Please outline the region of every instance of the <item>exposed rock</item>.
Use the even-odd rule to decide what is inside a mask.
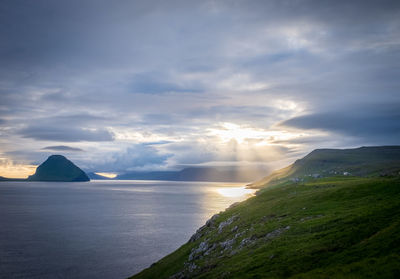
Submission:
[[[204,256],[208,256],[216,247],[217,246],[215,243],[210,246],[208,248],[204,253]]]
[[[219,258],[228,256],[232,256],[236,254],[245,247],[257,244],[261,240],[267,241],[279,236],[284,232],[290,229],[290,226],[279,228],[268,233],[262,236],[258,236],[254,235],[241,239],[237,248],[234,248],[235,243],[239,243],[237,239],[248,233],[254,232],[254,223],[249,228],[239,231],[240,227],[236,224],[230,231],[231,233],[235,233],[233,237],[217,243],[210,243],[210,238],[200,242],[198,246],[192,249],[185,264],[183,270],[173,275],[170,279],[177,279],[192,278],[193,273],[198,274],[204,268],[197,265],[194,261],[201,259],[206,259],[206,263],[208,258],[213,252],[215,253],[217,247],[222,248],[219,254],[214,256]],[[199,229],[192,237],[190,241],[195,241],[206,234],[209,230],[215,233],[217,228],[219,233],[240,217],[235,215],[226,220],[221,222],[217,227],[216,220],[219,216],[218,214],[209,219],[204,226]],[[264,216],[262,220],[266,220],[270,218],[274,218],[276,216]]]
[[[234,237],[235,239],[242,236],[243,235],[248,231],[250,230],[248,229],[246,229],[240,232],[236,233]]]
[[[240,247],[246,246],[247,245],[251,243],[254,239],[250,237],[242,239],[241,244],[240,242]]]
[[[215,227],[215,223],[216,219],[220,216],[220,214],[216,214],[214,215],[208,220],[207,221],[205,225],[207,227]]]
[[[290,226],[287,226],[283,228],[279,228],[271,232],[266,234],[263,238],[267,239],[269,240],[277,237],[283,233],[284,232],[290,229]]]
[[[207,227],[203,226],[201,227],[197,230],[195,234],[192,235],[189,241],[190,242],[194,242],[201,238],[204,235],[206,228]]]
[[[236,232],[238,230],[238,226],[234,226],[231,230],[231,232]]]
[[[199,248],[193,248],[189,256],[188,261],[192,261],[200,257],[203,253],[204,252],[209,248],[209,245],[207,241],[202,241],[198,247]]]
[[[197,230],[195,234],[193,234],[189,241],[190,242],[194,242],[199,239],[206,234],[208,228],[215,228],[215,223],[216,219],[221,215],[219,214],[214,214],[210,219],[206,221],[206,224],[201,227]]]
[[[208,243],[208,241],[204,241],[200,243],[200,244],[197,248],[193,248],[188,258],[188,262],[194,261],[194,260],[203,258],[203,256],[208,256],[217,246],[215,243],[211,244]]]
[[[189,265],[188,263],[187,269],[189,272],[193,272],[194,270],[198,268],[198,266],[194,263],[190,263]]]
[[[242,239],[242,240],[238,248],[239,250],[243,248],[244,246],[248,246],[254,244],[258,238],[254,235],[253,236]]]
[[[219,243],[219,245],[220,245],[222,249],[227,250],[232,250],[232,247],[235,241],[235,239],[229,239],[227,240]],[[222,250],[221,252],[223,252]]]
[[[235,215],[231,217],[225,221],[221,222],[218,227],[218,232],[221,233],[223,229],[227,226],[231,224],[236,220],[240,218],[236,215]]]

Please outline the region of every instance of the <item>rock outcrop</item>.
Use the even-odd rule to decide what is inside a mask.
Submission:
[[[289,230],[290,226],[279,227],[262,235],[257,235],[254,231],[255,224],[247,224],[244,228],[239,224],[241,219],[238,213],[221,221],[221,214],[216,214],[206,222],[204,226],[198,229],[196,233],[190,238],[189,243],[199,241],[197,245],[191,249],[190,253],[187,259],[184,263],[184,268],[180,271],[172,275],[169,279],[179,279],[190,278],[200,274],[203,269],[208,267],[199,265],[201,261],[209,262],[216,258],[222,258],[231,257],[248,247],[253,247],[272,240]],[[213,240],[214,237],[225,232],[225,237],[221,240]],[[272,217],[264,216],[262,221],[266,222]]]

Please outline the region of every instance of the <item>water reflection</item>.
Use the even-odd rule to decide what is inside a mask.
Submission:
[[[4,182],[0,184],[0,259],[8,259],[0,264],[0,278],[10,278],[10,274],[17,278],[39,278],[44,279],[61,278],[125,278],[136,273],[176,249],[189,240],[190,236],[214,214],[220,212],[235,202],[242,201],[253,194],[252,189],[247,189],[240,183],[149,181],[109,181],[105,180],[79,183],[29,182]]]
[[[216,191],[221,195],[225,197],[232,198],[236,198],[250,196],[254,195],[255,190],[253,189],[247,189],[243,186],[244,187],[231,187],[217,188]]]

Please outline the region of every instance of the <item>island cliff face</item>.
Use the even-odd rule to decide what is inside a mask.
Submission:
[[[72,182],[79,182],[90,181],[90,180],[86,173],[65,157],[61,155],[52,155],[43,163],[37,168],[35,174],[28,177],[27,181],[49,181]]]

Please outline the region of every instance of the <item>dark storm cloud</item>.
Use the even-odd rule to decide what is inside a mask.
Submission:
[[[229,122],[257,129],[285,129],[289,127],[310,131],[310,136],[289,140],[276,138],[273,144],[299,144],[306,150],[328,144],[327,137],[340,138],[343,143],[335,142],[335,147],[344,146],[356,137],[355,145],[362,145],[372,141],[376,144],[398,143],[400,90],[400,1],[288,1],[95,1],[3,0],[0,5],[0,116],[1,150],[17,159],[14,151],[19,148],[39,149],[47,145],[61,146],[66,142],[90,141],[92,157],[84,161],[83,154],[75,151],[74,156],[88,166],[101,166],[103,171],[135,167],[165,166],[171,161],[184,164],[205,163],[215,160],[238,160],[234,154],[218,154],[218,142],[204,144],[209,138],[208,129],[220,127],[220,122]],[[269,151],[257,147],[257,139],[248,139],[246,143],[254,142],[254,154]],[[24,154],[31,160],[35,155],[27,151],[18,153],[19,160]],[[328,137],[312,133],[314,129],[326,131]],[[292,149],[286,148],[279,152],[289,154]],[[148,141],[141,144],[135,141]]]
[[[42,118],[37,119],[40,123],[40,125],[44,126],[48,124],[48,125],[69,126],[86,125],[90,125],[96,123],[103,123],[107,122],[108,118],[104,116],[100,116],[86,113],[82,113],[80,114],[76,114],[60,115],[52,117]]]
[[[390,27],[395,27],[399,5],[397,1],[253,1],[239,1],[232,3],[228,1],[206,1],[199,3],[192,1],[134,1],[130,2],[122,1],[67,1],[29,1],[1,1],[1,33],[3,38],[7,38],[7,43],[2,45],[0,49],[3,63],[13,66],[10,74],[22,74],[28,70],[33,76],[42,71],[59,71],[63,63],[69,67],[79,67],[89,68],[103,66],[124,67],[134,65],[142,65],[145,60],[151,65],[155,62],[149,57],[150,53],[156,59],[174,66],[178,55],[183,68],[222,63],[215,52],[223,40],[234,38],[246,30],[251,34],[260,27],[279,27],[294,23],[302,24],[306,23],[322,25],[327,32],[321,40],[333,48],[344,42],[373,39],[391,31]],[[204,54],[215,61],[202,62],[200,54]],[[20,66],[30,66],[26,71],[18,73]],[[310,32],[310,36],[319,37],[316,33]],[[269,45],[274,46],[275,42],[271,41]],[[209,51],[203,47],[208,46]],[[292,55],[286,51],[287,56]],[[193,51],[191,56],[188,51]],[[384,20],[385,24],[379,24]]]
[[[92,141],[96,142],[107,141],[113,141],[114,137],[110,132],[104,129],[88,130],[76,128],[68,127],[43,127],[38,125],[21,129],[18,133],[25,138],[31,138],[37,140],[67,142]]]
[[[99,123],[107,123],[106,118],[88,114],[73,114],[69,115],[63,115],[52,117],[37,118],[33,120],[28,120],[26,127],[17,130],[18,134],[25,138],[29,138],[37,140],[61,142],[69,142],[90,141],[95,142],[110,141],[114,141],[114,136],[111,132],[104,128],[95,126]]]
[[[296,117],[285,121],[280,125],[303,129],[319,129],[329,131],[335,131],[347,135],[364,138],[365,139],[378,139],[390,141],[391,138],[395,143],[400,135],[400,104],[387,104],[383,106],[365,106],[353,107],[353,110],[349,111],[337,109],[337,111],[323,112]]]
[[[67,151],[80,152],[84,151],[82,149],[68,146],[61,145],[59,146],[49,146],[42,148],[42,150],[57,151]]]

